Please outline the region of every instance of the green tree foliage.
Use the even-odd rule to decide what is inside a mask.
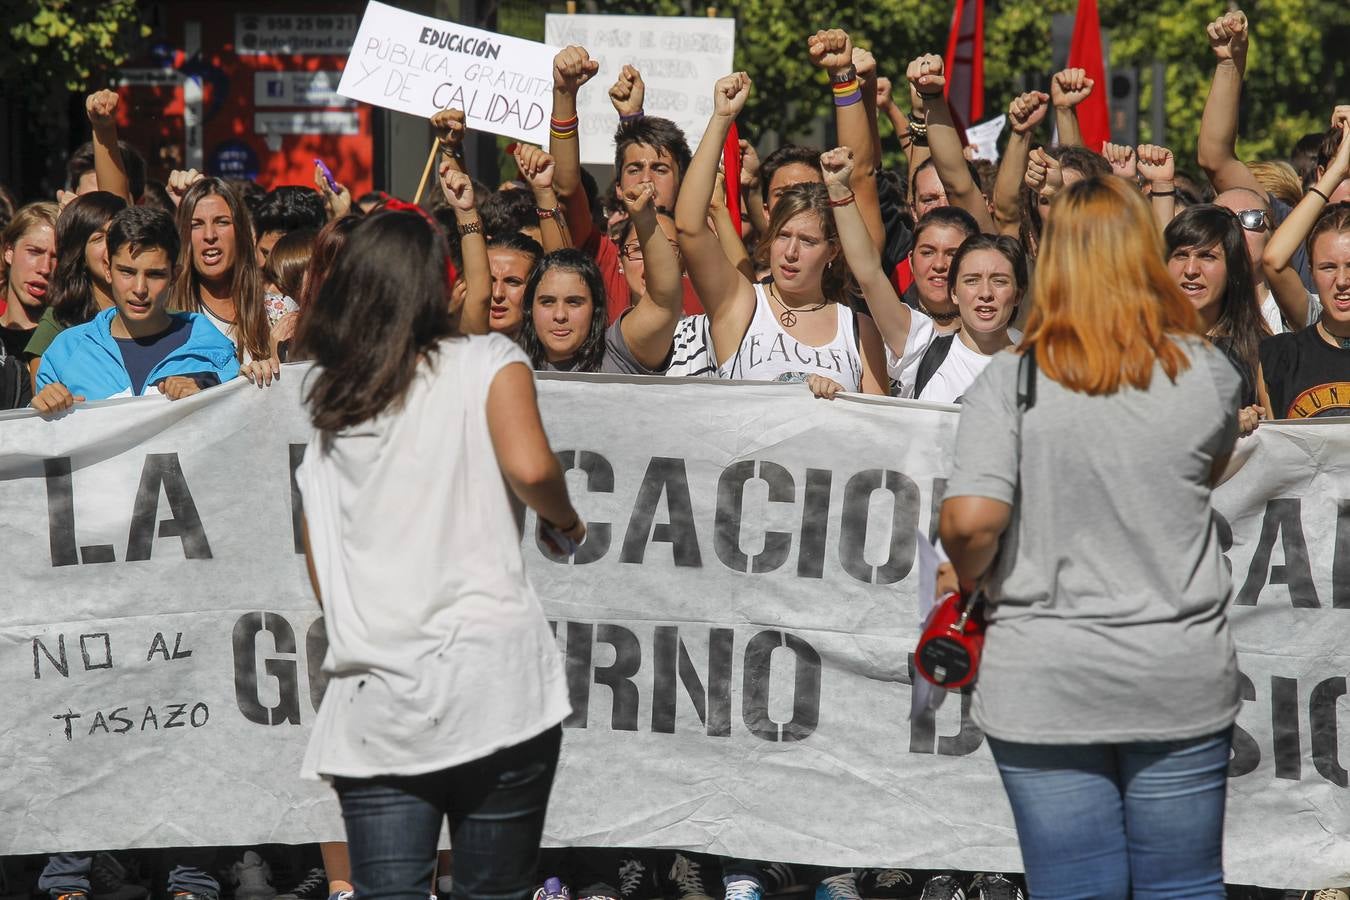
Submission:
[[[149,35],[149,28],[142,26],[136,0],[0,0],[0,20],[8,24],[7,52],[0,56],[0,77],[8,81],[18,80],[39,90],[84,92],[90,86],[92,79],[125,62],[140,38]]]
[[[922,52],[944,52],[952,14],[953,0],[724,0],[716,4],[717,15],[737,18],[736,68],[747,70],[757,86],[741,122],[747,135],[798,133],[830,109],[825,75],[811,66],[806,51],[806,37],[818,28],[843,27],[878,57],[880,70],[902,88],[905,65]],[[1252,45],[1241,122],[1240,156],[1252,159],[1284,155],[1303,133],[1326,129],[1335,102],[1350,102],[1350,4],[1340,0],[1249,0],[1244,7],[1252,24]],[[1228,8],[1216,0],[1097,0],[1113,67],[1140,67],[1141,139],[1150,139],[1151,67],[1155,59],[1163,63],[1166,75],[1166,140],[1182,160],[1192,160],[1203,106],[1214,64],[1204,26]],[[1020,88],[1046,85],[1053,66],[1051,27],[1054,13],[1074,13],[1078,0],[986,0],[986,116],[1004,110]],[[703,14],[706,4],[689,0],[582,0],[577,11],[655,15]],[[527,17],[541,21],[537,2],[502,2],[503,30]],[[560,12],[564,4],[555,2],[548,7]]]

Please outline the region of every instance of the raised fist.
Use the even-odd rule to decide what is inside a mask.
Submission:
[[[714,111],[716,115],[733,118],[744,108],[749,96],[752,81],[745,72],[737,72],[719,79],[716,83],[714,90]]]
[[[853,65],[853,48],[849,35],[841,29],[820,30],[808,39],[808,51],[811,59],[814,64],[833,73],[847,68]]]
[[[1165,147],[1150,144],[1138,145],[1136,150],[1137,166],[1138,171],[1149,184],[1172,183],[1175,175],[1175,161],[1172,152]]]
[[[932,98],[941,94],[946,83],[942,58],[934,54],[925,54],[912,61],[907,68],[907,77],[914,91],[922,97]]]
[[[176,207],[179,205],[190,187],[198,181],[205,177],[195,169],[184,170],[175,170],[171,172],[166,187],[169,194]]]
[[[851,174],[854,166],[854,156],[852,150],[846,147],[837,147],[823,153],[820,158],[820,164],[826,185],[839,185],[849,187]]]
[[[869,50],[859,47],[853,47],[851,63],[859,80],[864,81],[875,79],[877,67],[876,59]]]
[[[598,71],[600,62],[591,59],[585,48],[573,45],[562,49],[554,58],[553,73],[555,90],[575,96],[580,87],[587,83]]]
[[[620,194],[620,197],[629,216],[634,219],[642,218],[648,215],[654,215],[655,209],[654,205],[655,187],[652,182],[639,182]]]
[[[1127,145],[1121,145],[1108,142],[1103,145],[1102,155],[1111,166],[1113,174],[1133,180],[1137,174],[1137,166],[1134,148]]]
[[[886,110],[895,105],[892,95],[892,83],[890,79],[884,76],[881,76],[876,79],[876,87],[877,107],[882,110]]]
[[[1030,151],[1025,181],[1026,185],[1041,196],[1050,196],[1063,186],[1062,172],[1058,161],[1049,155],[1041,147]]]
[[[609,96],[614,107],[620,116],[634,115],[642,111],[645,92],[645,85],[639,71],[632,66],[625,63],[616,81],[609,91]]]
[[[1080,68],[1068,68],[1056,73],[1052,78],[1051,97],[1053,105],[1058,108],[1070,108],[1075,107],[1090,95],[1095,85],[1094,80],[1086,76],[1085,70]]]
[[[1244,13],[1238,10],[1224,14],[1209,24],[1206,29],[1210,45],[1219,61],[1232,61],[1240,66],[1245,65],[1248,45],[1248,22]]]
[[[754,145],[745,139],[739,139],[740,185],[749,188],[759,188],[761,163]]]
[[[458,212],[469,212],[475,208],[475,196],[471,178],[466,174],[452,167],[449,162],[443,162],[439,170],[440,181],[443,194],[448,205]]]
[[[1025,134],[1031,131],[1044,119],[1049,107],[1049,95],[1038,91],[1031,91],[1022,94],[1014,99],[1010,105],[1008,114],[1010,125],[1014,133]]]
[[[544,150],[536,146],[525,144],[517,144],[514,156],[518,170],[535,191],[551,189],[553,185],[554,167],[554,158]]]
[[[115,116],[121,99],[117,92],[110,90],[101,90],[89,95],[86,99],[86,111],[89,120],[94,129],[115,126]]]
[[[447,148],[456,152],[462,144],[466,129],[465,122],[465,114],[462,110],[451,108],[436,112],[430,119],[432,129],[441,142],[443,148]]]

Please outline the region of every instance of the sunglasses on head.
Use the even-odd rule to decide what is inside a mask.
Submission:
[[[1269,226],[1266,212],[1261,209],[1248,209],[1235,212],[1235,214],[1244,230],[1259,232],[1267,230]]]

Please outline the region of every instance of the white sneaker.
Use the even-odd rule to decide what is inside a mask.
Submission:
[[[245,851],[243,858],[232,866],[232,873],[237,884],[234,894],[235,900],[275,900],[278,891],[270,884],[270,868],[254,850]]]

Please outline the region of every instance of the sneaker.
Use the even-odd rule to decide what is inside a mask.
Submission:
[[[971,886],[972,897],[981,900],[1025,900],[1025,896],[1019,885],[1005,875],[997,873],[980,873],[975,876]]]
[[[171,894],[172,900],[220,900],[218,893],[206,891],[176,891]]]
[[[310,869],[299,883],[286,891],[276,895],[277,900],[324,900],[329,897],[328,890],[328,879],[325,871],[321,866]]]
[[[763,888],[758,880],[748,877],[726,876],[724,880],[725,900],[763,900],[764,892]]]
[[[72,892],[60,893],[53,891],[48,893],[51,900],[87,900],[87,895],[83,892]]]
[[[817,886],[815,893],[815,900],[860,900],[855,875],[851,870],[823,878]]]
[[[966,893],[960,880],[952,874],[939,874],[929,879],[925,884],[919,900],[966,900]]]
[[[763,887],[765,893],[771,895],[809,891],[810,885],[800,881],[792,868],[789,864],[780,862],[763,863]]]
[[[354,891],[348,890],[342,890],[338,891],[335,891],[328,895],[327,900],[351,900],[354,896]]]
[[[1344,889],[1338,888],[1328,888],[1314,892],[1310,891],[1302,893],[1304,900],[1350,900],[1350,892]]]
[[[98,900],[140,900],[148,895],[148,890],[140,885],[127,883],[127,871],[110,853],[100,852],[93,856],[90,866],[89,879],[92,897]]]
[[[674,858],[674,862],[669,874],[669,881],[676,887],[677,897],[681,900],[713,900],[704,888],[701,876],[701,864],[693,858],[677,852]]]
[[[534,892],[533,900],[571,900],[571,891],[558,877],[551,877],[546,879],[543,885]]]
[[[656,873],[637,857],[628,857],[621,860],[618,871],[618,886],[621,900],[646,900],[662,897],[661,887],[656,882]]]
[[[896,900],[913,892],[914,879],[910,873],[901,869],[885,869],[869,868],[859,873],[857,881],[859,894],[869,900]]]
[[[237,885],[234,895],[235,900],[275,900],[278,891],[270,884],[271,873],[268,866],[254,850],[245,851],[242,859],[234,864],[231,869],[233,878]]]

